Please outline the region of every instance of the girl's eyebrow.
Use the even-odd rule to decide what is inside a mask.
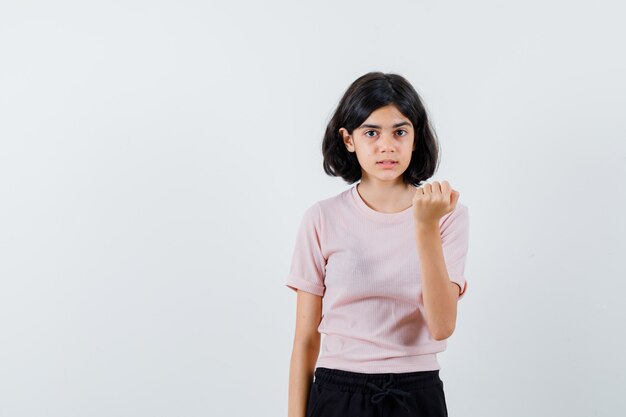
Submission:
[[[380,129],[382,127],[378,125],[368,124],[363,124],[357,129],[366,128],[376,128]],[[410,123],[405,121],[406,122],[401,122],[393,125],[392,127],[394,128],[399,127],[405,125],[410,126]]]

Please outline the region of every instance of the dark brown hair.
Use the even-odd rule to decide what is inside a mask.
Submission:
[[[409,165],[402,175],[404,182],[417,187],[434,175],[439,161],[439,146],[436,134],[429,121],[427,113],[419,95],[409,82],[403,77],[394,73],[370,72],[355,80],[344,93],[326,128],[322,145],[324,171],[329,175],[342,177],[349,185],[361,179],[362,170],[355,153],[348,151],[339,132],[340,127],[344,127],[350,134],[366,120],[373,111],[390,104],[395,105],[401,113],[411,121],[414,129],[414,150]]]

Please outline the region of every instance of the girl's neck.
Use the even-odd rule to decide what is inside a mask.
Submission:
[[[400,184],[376,184],[362,181],[356,185],[357,191],[363,200],[374,210],[385,213],[395,213],[405,210],[412,205],[412,201],[416,188],[411,185],[402,183]]]

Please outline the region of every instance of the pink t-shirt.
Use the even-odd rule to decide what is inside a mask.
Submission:
[[[322,318],[317,330],[322,334],[321,351],[315,366],[367,373],[408,372],[440,369],[436,353],[446,350],[447,340],[437,341],[432,337],[425,321],[418,253],[416,243],[412,207],[398,213],[383,213],[370,208],[358,193],[355,185],[338,195],[316,202],[305,211],[298,231],[290,269],[285,285],[292,290],[301,290],[322,296]],[[469,231],[468,208],[457,201],[455,209],[441,218],[439,223],[445,262],[450,280],[458,284],[462,291],[460,300],[468,289],[464,273]]]

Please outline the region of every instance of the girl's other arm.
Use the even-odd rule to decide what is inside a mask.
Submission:
[[[314,374],[315,365],[319,355],[321,337],[318,331],[322,312],[322,297],[302,290],[297,290],[296,326],[290,365],[288,397],[288,417],[305,417],[309,392]]]

